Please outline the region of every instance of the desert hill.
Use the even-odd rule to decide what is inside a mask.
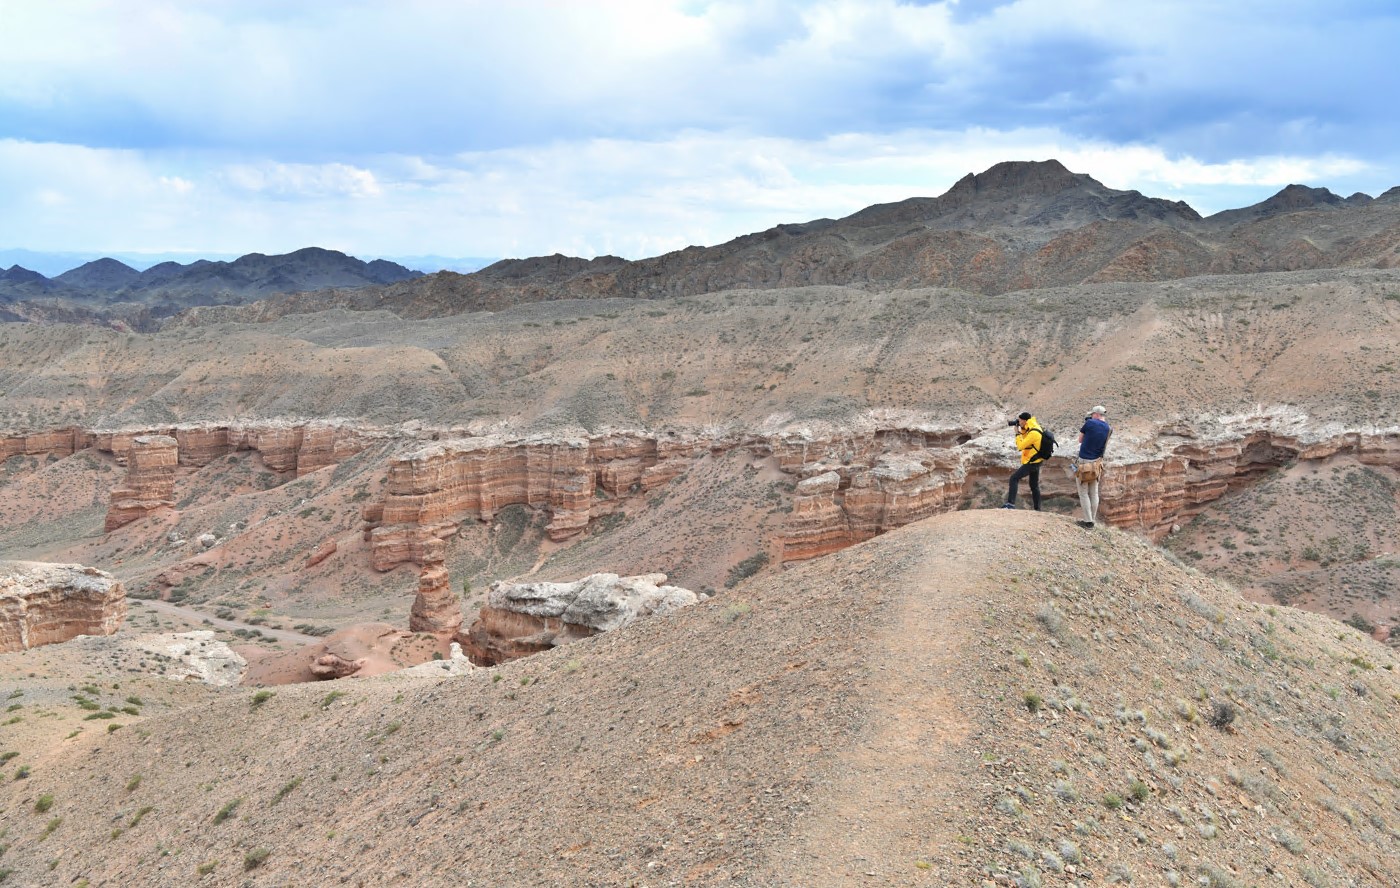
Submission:
[[[71,320],[56,312],[71,311],[73,320],[119,319],[138,329],[150,329],[161,319],[193,305],[236,304],[273,295],[333,287],[348,288],[396,283],[422,274],[384,260],[363,261],[333,250],[307,248],[283,255],[248,254],[230,262],[199,260],[188,264],[166,261],[140,272],[113,258],[98,259],[50,278],[17,266],[0,272],[0,303],[17,303],[9,310],[33,321]]]
[[[0,824],[8,848],[2,862],[16,883],[262,884],[921,885],[1035,884],[1388,885],[1397,882],[1394,712],[1400,695],[1393,654],[1352,629],[1305,612],[1254,605],[1121,531],[1088,536],[1064,517],[976,509],[927,520],[684,611],[502,667],[452,679],[396,677],[254,691],[205,689],[206,705],[188,706],[186,688],[106,680],[74,693],[66,687],[98,664],[73,663],[54,648],[3,657],[20,721],[0,728],[7,759]],[[106,702],[139,695],[144,715],[86,722],[73,693]]]
[[[846,217],[782,225],[711,247],[695,247],[631,262],[613,256],[586,260],[560,256],[501,261],[468,276],[445,272],[380,288],[279,297],[260,306],[195,312],[182,321],[255,320],[334,307],[389,310],[403,317],[423,318],[553,299],[682,297],[736,289],[770,289],[825,285],[880,291],[946,287],[987,295],[1090,283],[1164,281],[1211,275],[1341,268],[1394,268],[1400,257],[1400,188],[1373,199],[1361,193],[1343,200],[1326,189],[1291,185],[1260,204],[1203,218],[1187,204],[1109,188],[1052,160],[1040,162],[1007,162],[965,177],[941,196],[873,206]]]

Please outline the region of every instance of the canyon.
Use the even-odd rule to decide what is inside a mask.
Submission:
[[[381,285],[261,294],[249,304],[139,304],[132,310],[7,301],[0,316],[0,557],[111,577],[100,602],[77,592],[5,605],[1,659],[11,713],[0,729],[6,867],[27,883],[231,881],[238,857],[265,852],[243,880],[313,884],[411,879],[454,860],[454,877],[508,884],[880,884],[1008,882],[1032,860],[1095,879],[1370,884],[1395,881],[1391,832],[1400,570],[1393,529],[1400,521],[1400,192],[1348,197],[1294,185],[1262,204],[1204,218],[1182,203],[1115,190],[1053,162],[1004,164],[965,178],[939,198],[916,198],[647,259],[539,257]],[[1026,409],[1057,433],[1062,449],[1044,471],[1045,512],[998,509],[1017,459],[1006,420]],[[1099,403],[1113,426],[1098,526],[1084,529],[1067,465],[1083,415]]]

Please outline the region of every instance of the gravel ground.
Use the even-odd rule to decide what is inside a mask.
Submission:
[[[146,701],[150,715],[62,740],[77,709],[52,699],[0,733],[0,746],[21,753],[4,764],[0,825],[14,885],[381,885],[776,886],[1049,884],[1388,885],[1400,883],[1394,823],[1400,821],[1393,726],[1399,693],[1390,652],[1342,624],[1303,612],[1254,606],[1132,536],[1030,512],[970,511],[937,517],[775,576],[758,578],[693,609],[500,667],[442,681],[401,676],[221,693],[182,708]],[[20,655],[4,655],[5,687],[63,680],[53,672],[25,679]],[[1216,710],[1235,714],[1230,724],[1210,725]]]

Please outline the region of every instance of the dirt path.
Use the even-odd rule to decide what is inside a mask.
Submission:
[[[814,810],[791,851],[791,886],[940,884],[939,873],[961,850],[937,846],[933,836],[946,837],[970,770],[975,770],[964,745],[974,728],[965,703],[951,697],[947,688],[982,627],[976,605],[983,597],[967,587],[964,560],[976,545],[975,539],[965,550],[929,550],[921,544],[902,547],[907,558],[883,566],[883,585],[895,611],[869,653],[871,708],[866,737],[843,753],[821,804]]]
[[[320,642],[319,638],[290,630],[272,628],[265,625],[257,625],[219,618],[198,610],[155,599],[134,599],[131,604],[145,607],[153,611],[190,620],[197,624],[207,624],[230,631],[241,629],[258,631],[264,637],[294,645],[304,645]]]

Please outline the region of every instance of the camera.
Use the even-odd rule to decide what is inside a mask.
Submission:
[[[1019,426],[1020,420],[1014,418],[1007,421],[1007,426],[1011,427]]]

